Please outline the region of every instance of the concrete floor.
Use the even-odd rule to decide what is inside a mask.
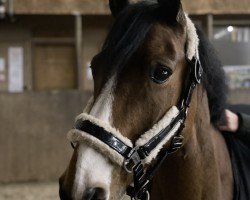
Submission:
[[[0,185],[0,200],[57,200],[59,199],[58,192],[58,183],[54,182],[55,183],[26,183],[14,184]]]
[[[55,182],[49,183],[38,183],[34,182],[36,183],[27,183],[11,184],[1,185],[0,183],[0,200],[59,200],[59,194],[58,196],[59,187],[58,189],[59,184]],[[123,200],[130,200],[129,196],[124,196]]]

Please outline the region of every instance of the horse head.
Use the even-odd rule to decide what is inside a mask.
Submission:
[[[190,100],[190,94],[187,101],[182,100],[189,89],[184,89],[191,78],[187,75],[190,71],[190,63],[193,59],[199,63],[198,46],[199,40],[194,25],[183,10],[180,0],[169,0],[147,1],[136,3],[130,3],[125,0],[110,0],[110,8],[115,20],[114,24],[104,44],[101,52],[93,58],[91,65],[94,81],[94,94],[84,112],[76,119],[76,128],[69,133],[69,138],[75,145],[73,156],[67,169],[60,179],[60,199],[89,200],[113,200],[121,199],[134,178],[128,169],[124,169],[124,158],[121,154],[122,150],[145,144],[163,129],[169,126],[172,120],[178,116],[181,106]],[[173,136],[185,121],[182,117],[173,125],[168,133],[150,154],[142,162],[144,170],[150,168],[156,159],[161,149],[170,148],[172,142],[171,131]],[[191,135],[197,106],[196,101],[192,100],[186,121],[184,145]],[[194,71],[195,76],[202,71]],[[198,97],[195,90],[193,96]],[[184,116],[188,112],[185,108]]]

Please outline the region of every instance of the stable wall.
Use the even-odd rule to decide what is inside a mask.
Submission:
[[[40,181],[57,180],[66,168],[68,164],[72,152],[72,148],[66,138],[66,134],[73,126],[75,117],[82,112],[84,106],[90,96],[90,93],[74,91],[59,91],[57,92],[51,92],[12,94],[2,93],[0,96],[0,177],[0,183],[26,181]]]
[[[71,146],[66,138],[66,133],[73,127],[74,119],[82,111],[84,106],[91,95],[89,92],[69,91],[59,91],[57,92],[38,92],[15,94],[2,93],[0,96],[0,163],[0,183],[26,181],[40,181],[57,180],[66,168],[69,162],[72,152]],[[230,99],[231,103],[250,103],[250,98],[249,91],[245,90],[237,90],[231,92]]]
[[[6,67],[5,74],[6,78],[4,82],[0,82],[0,91],[8,91],[8,51],[11,46],[21,46],[24,50],[24,90],[47,91],[57,89],[77,89],[77,75],[76,56],[74,25],[74,17],[69,15],[68,16],[56,15],[15,15],[16,20],[13,24],[5,20],[0,26],[0,58],[4,58],[6,62]],[[85,90],[93,90],[93,81],[89,67],[93,56],[100,52],[101,48],[113,21],[111,16],[103,16],[99,15],[95,16],[89,15],[83,17],[82,42],[82,52],[81,56],[82,66],[82,73],[78,75],[84,80],[82,86]]]
[[[48,0],[19,0],[14,2],[14,13],[19,14],[73,14],[74,12],[78,12],[84,14],[108,14],[110,13],[108,4],[108,0],[58,0],[54,1]],[[191,0],[193,1],[187,0],[183,0],[183,4],[186,11],[191,14],[248,14],[250,11],[250,5],[249,0]],[[141,1],[139,0],[129,0],[132,1]]]

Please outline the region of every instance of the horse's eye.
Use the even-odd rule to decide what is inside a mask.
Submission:
[[[164,65],[160,64],[155,65],[157,66],[152,67],[150,75],[152,80],[156,83],[159,84],[161,84],[167,81],[167,80],[172,74],[172,70],[168,67]]]

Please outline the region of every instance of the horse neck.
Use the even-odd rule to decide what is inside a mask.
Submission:
[[[189,137],[185,143],[184,147],[178,152],[170,156],[165,162],[154,179],[152,189],[152,199],[163,200],[175,200],[179,199],[192,200],[198,200],[202,199],[211,200],[232,199],[232,171],[229,156],[225,142],[221,135],[211,124],[206,93],[200,85],[194,94],[191,106],[192,111],[194,114],[189,116],[186,122],[187,126],[182,135],[189,135]],[[192,124],[188,123],[193,120]]]

